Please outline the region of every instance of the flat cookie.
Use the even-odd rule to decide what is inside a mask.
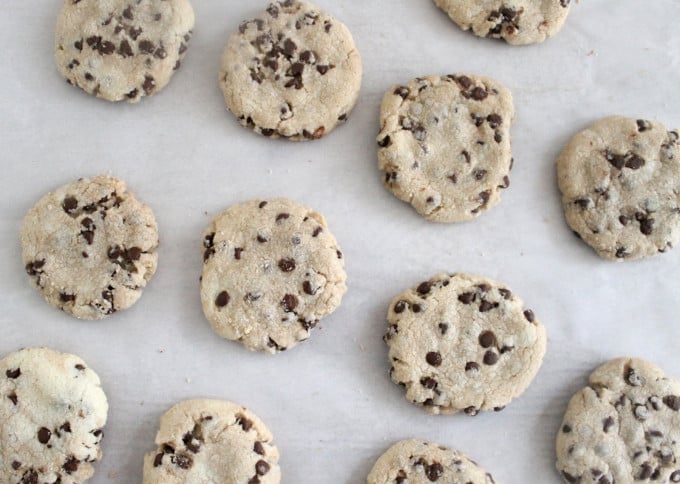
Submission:
[[[367,484],[392,484],[396,483],[421,484],[427,484],[434,482],[449,484],[495,484],[493,477],[464,454],[458,451],[433,443],[412,439],[398,442],[388,449],[376,462],[367,479]]]
[[[503,38],[508,44],[521,45],[539,43],[556,34],[561,30],[569,12],[571,0],[435,0],[436,5],[447,13],[452,20],[461,28],[466,31],[471,29],[478,37]]]
[[[384,96],[381,108],[381,131],[378,137],[378,167],[385,173],[384,184],[396,197],[411,204],[426,219],[437,222],[459,222],[474,218],[500,201],[500,191],[510,185],[509,175],[512,165],[510,127],[515,113],[510,92],[496,81],[484,77],[468,75],[418,77],[405,85],[393,86]]]
[[[21,232],[24,264],[33,286],[41,292],[49,304],[81,319],[101,319],[119,310],[128,308],[138,300],[145,286],[155,272],[157,263],[158,229],[151,209],[138,201],[127,189],[124,181],[102,174],[92,179],[82,178],[45,195],[26,215]]]
[[[680,382],[666,377],[662,370],[641,359],[620,358],[609,361],[595,370],[590,376],[588,385],[571,398],[557,438],[557,467],[566,483],[603,484],[645,482],[671,483],[680,482]]]
[[[281,480],[278,449],[272,444],[272,434],[258,417],[246,408],[227,401],[215,400],[187,400],[175,405],[160,418],[160,429],[155,440],[159,450],[146,454],[144,461],[143,484],[219,483],[276,484]]]
[[[103,434],[102,428],[106,424],[108,409],[107,399],[100,385],[99,377],[79,357],[45,348],[30,348],[11,353],[0,361],[0,481],[4,483],[38,484],[47,483],[74,484],[84,482],[95,474],[92,463],[100,460],[102,455],[100,444]]]
[[[233,206],[218,215],[204,232],[204,262],[201,283],[201,296],[204,313],[216,332],[225,338],[240,341],[246,348],[274,353],[288,349],[307,338],[320,319],[334,311],[346,290],[343,256],[322,215],[287,199],[276,199],[268,201],[256,200]]]
[[[665,252],[673,247],[680,239],[680,136],[677,130],[669,131],[661,123],[613,116],[602,119],[573,137],[561,153],[557,163],[558,180],[567,222],[574,232],[604,258],[617,261],[637,259]]]
[[[450,414],[462,411],[469,415],[475,415],[481,410],[501,410],[528,387],[540,368],[546,347],[546,335],[544,327],[531,310],[523,308],[523,302],[506,287],[488,279],[468,274],[440,274],[395,297],[391,304],[387,316],[390,327],[384,339],[389,347],[390,375],[394,382],[405,387],[407,399],[432,414]]]
[[[340,22],[310,3],[291,0],[273,2],[258,18],[242,22],[238,31],[230,37],[223,53],[219,81],[227,107],[239,120],[241,124],[265,136],[275,138],[282,137],[296,141],[318,139],[331,131],[337,124],[346,120],[358,98],[362,74],[361,59],[348,28]]]
[[[82,89],[88,93],[110,101],[120,101],[139,102],[142,97],[154,94],[166,86],[185,55],[194,24],[194,13],[189,0],[65,0],[57,21],[55,42],[57,67],[67,82]]]

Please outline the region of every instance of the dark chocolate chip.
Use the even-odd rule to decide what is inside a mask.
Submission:
[[[189,456],[185,454],[177,454],[171,456],[171,462],[178,467],[185,470],[191,468],[193,464],[193,459]]]
[[[565,433],[570,433],[572,431],[572,427],[570,425],[566,424],[564,424],[562,428],[562,432]]]
[[[479,371],[481,367],[480,366],[478,363],[474,362],[467,362],[465,366],[465,371]]]
[[[484,355],[483,360],[484,364],[489,365],[493,365],[497,363],[498,359],[498,355],[496,352],[492,350],[488,350]]]
[[[670,395],[663,397],[663,402],[666,406],[675,411],[676,411],[680,410],[680,397],[678,396],[673,395]]]
[[[479,334],[478,340],[481,347],[485,348],[489,348],[496,344],[496,339],[495,334],[491,331],[485,331]]]
[[[285,312],[293,312],[298,305],[298,301],[297,297],[291,294],[285,294],[281,302],[282,307]]]
[[[442,358],[440,353],[438,352],[428,352],[426,356],[426,359],[427,363],[431,365],[436,367],[440,366],[442,362]]]
[[[420,379],[420,381],[421,385],[428,389],[432,390],[436,388],[438,385],[437,381],[430,377],[424,377]]]
[[[603,420],[603,430],[606,434],[615,423],[613,417],[609,416]]]
[[[443,475],[444,469],[442,465],[438,462],[434,462],[434,463],[426,467],[425,473],[427,477],[431,482],[435,482]]]
[[[155,456],[154,461],[153,463],[154,467],[158,467],[162,464],[162,460],[164,455],[163,453],[160,453]]]
[[[8,395],[8,397],[13,404],[14,405],[16,406],[18,401],[18,397],[17,397],[16,393],[12,393]]]
[[[429,293],[432,286],[431,282],[425,281],[420,284],[417,288],[417,292],[422,295]]]
[[[62,204],[62,208],[63,208],[65,212],[70,214],[76,210],[78,205],[78,202],[76,198],[72,197],[69,197],[65,198]]]
[[[402,300],[401,300],[396,303],[395,304],[393,308],[394,312],[398,314],[402,313],[406,308],[407,306],[407,302]]]
[[[532,310],[528,309],[524,311],[524,315],[527,320],[528,321],[532,323],[535,321],[535,316]]]
[[[37,435],[39,442],[43,444],[47,444],[49,442],[51,435],[51,431],[45,427],[41,427],[38,432]]]
[[[218,294],[218,295],[215,300],[215,303],[217,307],[222,307],[226,306],[229,302],[230,301],[230,297],[227,291],[223,291]]]
[[[21,462],[14,460],[12,463],[12,467],[14,470],[18,470],[22,465]]]
[[[465,292],[467,293],[463,293],[458,296],[458,300],[464,304],[470,304],[474,301],[476,297],[474,293],[470,292]]]
[[[254,445],[254,452],[258,454],[263,456],[265,455],[265,451],[264,447],[260,441],[256,441]]]
[[[7,378],[11,379],[15,379],[21,376],[21,372],[20,368],[15,368],[17,369],[10,369],[6,370],[6,374]]]
[[[317,290],[312,286],[311,282],[307,280],[303,282],[303,291],[307,294],[312,296],[316,294]]]
[[[286,272],[292,272],[296,267],[296,263],[295,259],[291,258],[283,258],[279,260],[278,265],[281,271]]]
[[[69,456],[66,460],[62,467],[63,470],[69,475],[77,471],[80,463],[80,461],[73,456]]]
[[[256,464],[256,471],[258,475],[264,475],[268,473],[270,469],[270,465],[266,462],[263,460],[258,460]]]

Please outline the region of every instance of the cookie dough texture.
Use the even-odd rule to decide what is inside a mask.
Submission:
[[[284,199],[256,200],[232,206],[217,216],[204,233],[204,262],[201,283],[201,296],[204,313],[216,332],[227,339],[240,341],[246,348],[274,353],[288,349],[307,338],[320,319],[334,311],[346,290],[343,255],[323,216],[295,202]]]
[[[381,130],[378,136],[378,167],[384,172],[383,185],[398,198],[409,203],[426,219],[437,222],[458,222],[472,219],[499,203],[501,191],[510,185],[509,173],[512,167],[510,128],[514,115],[512,96],[500,83],[484,77],[471,75],[449,75],[417,78],[404,85],[393,86],[384,96],[381,108]]]
[[[525,308],[522,301],[503,285],[479,276],[468,274],[440,274],[393,298],[387,316],[390,326],[384,338],[389,347],[390,375],[394,382],[405,387],[407,399],[432,414],[450,414],[462,411],[469,415],[475,415],[481,410],[501,410],[528,387],[540,368],[546,347],[545,328],[531,310]]]
[[[56,32],[56,61],[59,72],[69,83],[82,89],[88,93],[107,100],[136,102],[163,89],[168,83],[184,57],[194,24],[194,13],[189,0],[65,0],[57,21]]]
[[[160,429],[156,437],[157,450],[145,455],[143,484],[219,483],[240,484],[278,484],[281,479],[278,450],[272,443],[272,434],[258,417],[246,408],[230,402],[218,400],[188,400],[175,405],[161,417]]]
[[[239,120],[242,125],[253,129],[262,135],[274,138],[283,137],[295,141],[317,139],[328,133],[339,123],[345,121],[357,100],[360,88],[362,73],[361,59],[350,33],[346,26],[314,5],[294,0],[272,2],[258,18],[242,22],[238,31],[229,38],[223,54],[219,80],[227,107]]]
[[[367,479],[367,484],[392,484],[396,483],[427,484],[434,482],[449,484],[492,484],[496,482],[492,476],[462,453],[437,444],[419,440],[411,439],[398,442],[388,449],[376,462]]]
[[[48,303],[78,318],[92,320],[101,319],[119,310],[128,308],[138,300],[145,286],[156,270],[157,261],[158,231],[154,216],[150,208],[136,200],[123,181],[105,174],[91,179],[82,178],[45,195],[26,215],[21,232],[24,264],[32,285],[41,292]]]
[[[108,406],[106,397],[100,385],[99,377],[79,357],[45,348],[30,348],[11,353],[0,361],[0,474],[2,483],[51,483],[72,484],[84,482],[95,474],[92,463],[100,460],[102,455],[100,443],[107,418]]]
[[[633,358],[620,358],[609,361],[598,368],[590,375],[588,386],[572,397],[557,436],[557,467],[566,483],[603,484],[643,482],[680,483],[680,382],[667,377],[661,369],[646,361]]]
[[[566,219],[571,229],[603,258],[617,261],[637,259],[669,251],[680,239],[680,136],[678,130],[670,131],[658,122],[614,116],[600,120],[574,136],[561,153],[557,163],[558,180]]]
[[[452,20],[464,30],[472,30],[477,36],[503,39],[510,44],[521,45],[539,43],[559,32],[562,28],[569,12],[571,0],[435,0],[436,5],[447,13]]]

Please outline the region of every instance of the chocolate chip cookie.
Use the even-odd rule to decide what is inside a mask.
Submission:
[[[503,285],[479,276],[467,274],[440,274],[393,298],[387,316],[390,326],[384,338],[389,347],[390,373],[392,380],[406,389],[406,398],[431,414],[450,414],[462,411],[472,416],[483,410],[501,410],[528,387],[540,368],[546,347],[546,330],[532,310],[524,308],[523,302]]]
[[[154,94],[166,86],[185,55],[194,24],[194,13],[189,0],[64,0],[56,28],[56,62],[60,73],[69,83],[82,89],[88,93],[110,101],[120,101],[139,102],[142,97]]]
[[[510,128],[514,115],[513,101],[510,92],[496,81],[481,76],[465,75],[419,77],[404,85],[393,86],[384,96],[381,109],[381,130],[378,136],[378,167],[384,172],[383,185],[398,198],[409,203],[426,219],[437,222],[458,222],[472,219],[500,202],[500,191],[508,187],[510,183],[509,174],[512,167]]]
[[[159,448],[145,456],[143,484],[220,483],[277,484],[282,480],[278,463],[279,455],[277,448],[272,444],[272,434],[258,417],[246,408],[230,402],[218,400],[187,400],[175,405],[161,417],[160,428],[155,441]]]
[[[567,222],[577,236],[587,243],[603,258],[616,261],[637,259],[669,251],[680,239],[680,136],[678,130],[669,130],[659,122],[613,116],[602,119],[573,137],[562,152],[557,162],[558,181]]]
[[[240,341],[247,349],[273,353],[291,348],[307,338],[320,319],[334,311],[339,304],[346,289],[343,255],[323,216],[295,202],[284,199],[251,201],[230,207],[216,217],[205,231],[203,241],[203,269],[201,281],[201,296],[204,313],[216,332],[227,339]]]
[[[107,399],[100,385],[99,377],[79,357],[45,348],[28,348],[13,353],[0,360],[0,481],[4,483],[48,483],[75,484],[88,480],[94,475],[93,463],[101,460],[102,452],[100,445],[108,411]]]
[[[239,120],[241,124],[265,136],[275,138],[282,137],[296,141],[318,139],[331,131],[337,124],[345,121],[357,100],[360,88],[362,73],[361,59],[350,33],[346,26],[314,5],[296,0],[272,2],[259,17],[242,22],[238,31],[230,37],[223,54],[219,80],[227,107]]]
[[[436,5],[447,13],[452,20],[464,30],[471,30],[480,37],[501,38],[510,44],[521,45],[539,43],[559,32],[562,28],[569,12],[571,0],[435,0]]]
[[[590,376],[588,385],[572,397],[557,436],[557,467],[566,483],[592,483],[603,484],[645,482],[672,483],[680,481],[680,382],[666,376],[663,371],[652,364],[643,360],[632,358],[618,358],[610,361],[597,368]]]
[[[392,484],[396,483],[427,484],[434,482],[456,484],[492,484],[496,482],[491,475],[461,452],[433,443],[412,439],[398,442],[388,449],[376,462],[367,479],[367,484]]]
[[[137,200],[127,189],[124,181],[102,174],[92,179],[82,178],[45,195],[26,215],[21,232],[24,264],[32,285],[40,291],[49,304],[81,319],[95,320],[104,318],[117,311],[128,308],[139,299],[145,286],[155,272],[157,263],[158,229],[151,209]]]

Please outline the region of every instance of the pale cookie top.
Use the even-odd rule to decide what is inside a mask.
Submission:
[[[11,353],[0,361],[0,474],[3,483],[47,483],[74,484],[84,482],[95,474],[92,463],[100,460],[102,453],[99,445],[103,435],[102,427],[106,424],[108,408],[107,399],[100,385],[99,377],[77,356],[43,348],[30,348]]]
[[[334,311],[346,290],[343,255],[323,216],[295,202],[284,199],[255,200],[233,206],[218,215],[204,232],[204,261],[201,284],[201,296],[204,313],[216,332],[227,339],[239,341],[250,350],[260,350],[272,353],[290,348],[307,338],[320,319]]]
[[[464,30],[471,30],[480,37],[501,38],[510,44],[521,45],[539,43],[559,32],[562,28],[569,12],[571,0],[435,0],[436,5],[446,12],[452,20]]]
[[[142,97],[154,94],[167,85],[185,54],[194,24],[194,13],[189,0],[65,0],[58,18],[55,38],[57,67],[68,82],[95,96],[111,101],[121,101],[138,102]]]
[[[557,467],[566,483],[604,484],[643,482],[664,483],[680,482],[680,382],[667,377],[661,369],[646,361],[632,358],[620,358],[609,361],[590,374],[589,385],[572,397],[557,436]]]
[[[558,181],[567,222],[577,235],[597,251],[601,257],[616,261],[636,259],[654,255],[671,249],[680,239],[680,136],[677,130],[671,131],[657,122],[613,116],[602,119],[573,137],[562,152],[557,162]]]
[[[278,484],[282,478],[278,462],[280,453],[272,443],[272,434],[258,417],[246,408],[230,402],[218,400],[188,400],[176,404],[161,417],[160,428],[155,440],[159,450],[146,454],[144,461],[144,484],[222,483],[227,484]]]
[[[304,2],[287,0],[274,2],[257,18],[241,23],[239,30],[230,37],[223,53],[219,81],[228,109],[246,126],[265,136],[276,138],[283,137],[293,140],[317,139],[328,133],[340,122],[345,121],[357,100],[360,88],[362,73],[361,59],[350,33],[346,26],[314,5]]]
[[[459,222],[474,218],[500,201],[500,191],[510,185],[509,175],[512,165],[510,127],[515,113],[511,93],[499,83],[486,77],[467,75],[418,77],[405,85],[394,85],[384,96],[381,108],[381,130],[378,136],[378,166],[385,174],[383,181],[386,188],[401,200],[408,202],[424,217],[434,222]]]
[[[545,328],[530,309],[525,309],[522,301],[506,287],[488,279],[468,274],[440,274],[397,296],[391,303],[387,317],[390,327],[384,339],[389,347],[390,373],[393,382],[405,386],[407,399],[432,414],[449,414],[463,411],[469,415],[475,415],[481,410],[502,410],[510,401],[524,392],[539,370],[546,347]]]
[[[124,181],[102,174],[92,179],[82,178],[75,182],[60,187],[42,198],[26,215],[21,232],[24,264],[32,285],[41,292],[49,304],[81,319],[101,319],[119,310],[128,308],[138,300],[145,286],[156,270],[157,261],[158,229],[151,209],[138,201],[127,189]]]
[[[388,449],[376,462],[367,479],[367,484],[429,484],[433,482],[444,484],[495,484],[496,482],[492,476],[461,452],[433,443],[411,439],[398,442]]]

